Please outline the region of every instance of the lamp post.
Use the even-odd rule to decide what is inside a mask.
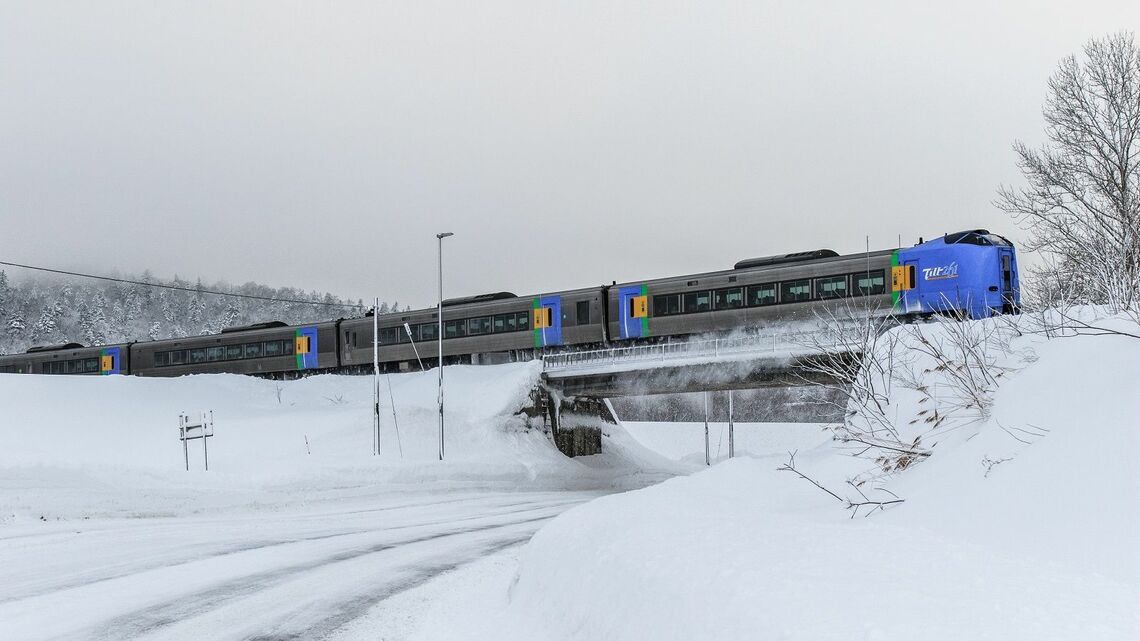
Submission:
[[[444,412],[443,389],[443,321],[442,314],[443,292],[442,263],[442,239],[455,235],[449,232],[435,234],[438,241],[439,291],[439,303],[437,312],[438,326],[437,330],[438,352],[438,395],[439,429],[438,441],[439,449],[439,460],[442,461],[444,457]]]

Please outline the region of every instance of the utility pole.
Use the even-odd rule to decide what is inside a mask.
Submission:
[[[379,406],[380,390],[379,372],[378,351],[378,316],[379,298],[376,298],[373,310],[373,336],[374,378],[374,405],[373,410],[374,443],[373,456],[379,456],[381,451],[380,418]]]
[[[728,391],[728,429],[729,451],[729,458],[734,458],[735,454],[734,439],[733,399],[733,392],[730,388]]]
[[[707,391],[703,393],[704,401],[704,429],[705,451],[706,466],[711,465],[710,452],[709,433],[708,410],[708,393]]]
[[[439,288],[438,321],[438,331],[437,335],[438,345],[438,412],[439,432],[438,436],[439,456],[441,462],[444,458],[444,407],[443,384],[444,367],[443,354],[443,318],[442,314],[443,294],[442,255],[442,239],[455,235],[449,232],[435,234],[438,241],[438,266]]]

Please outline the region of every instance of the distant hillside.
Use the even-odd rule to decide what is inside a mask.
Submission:
[[[73,342],[89,345],[128,342],[214,333],[225,327],[274,320],[295,324],[362,315],[364,309],[339,306],[354,303],[331,295],[290,288],[273,288],[253,283],[236,286],[223,282],[208,284],[177,279],[164,283],[198,291],[180,291],[148,286],[84,279],[31,279],[15,282],[0,270],[0,353],[24,352],[29,346]],[[312,302],[278,302],[207,294],[200,290],[210,290],[277,299],[286,299]],[[126,276],[122,278],[147,283],[160,283],[146,271],[142,276]],[[386,311],[389,306],[382,303],[381,310]]]

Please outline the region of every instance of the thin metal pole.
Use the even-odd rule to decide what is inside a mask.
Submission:
[[[395,431],[396,434],[400,458],[403,459],[402,443],[398,427],[398,423],[392,388],[390,380],[390,375],[386,373],[386,379],[389,393]]]
[[[729,447],[729,458],[734,458],[735,454],[734,443],[734,432],[733,409],[733,392],[730,388],[728,391],[728,425]]]
[[[206,418],[206,414],[203,412],[201,417],[202,427],[203,452],[204,456],[204,469],[208,472],[208,435]],[[212,422],[212,410],[211,412],[211,424]]]
[[[438,443],[439,449],[439,460],[443,461],[445,452],[444,445],[444,403],[443,382],[444,372],[443,349],[443,321],[442,314],[443,292],[442,263],[442,240],[454,234],[448,232],[436,234],[438,242],[438,265],[439,301],[437,314],[438,318],[438,370],[438,395],[439,427]]]
[[[706,466],[711,465],[709,436],[708,405],[708,393],[707,391],[703,393],[704,401],[704,430],[705,452]]]
[[[379,405],[380,391],[379,372],[378,349],[378,315],[379,299],[376,297],[373,312],[373,337],[374,377],[373,436],[374,436],[373,451],[373,456],[379,456],[381,451],[380,416]]]
[[[181,414],[179,418],[180,422],[180,434],[183,443],[185,467],[186,471],[189,471],[188,454],[188,444],[186,438],[186,416]]]
[[[424,366],[417,347],[415,339],[413,338],[409,323],[405,322],[404,324],[404,328],[409,338],[409,342],[411,343],[419,365],[420,371],[424,371]]]

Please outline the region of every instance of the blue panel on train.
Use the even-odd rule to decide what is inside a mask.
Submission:
[[[298,369],[313,369],[318,367],[318,333],[316,327],[301,327],[296,330],[295,349],[295,353]]]
[[[647,314],[638,312],[636,302],[640,299],[644,300],[647,295],[647,287],[643,285],[620,287],[618,297],[619,307],[618,311],[619,325],[619,335],[621,339],[628,339],[649,336]]]
[[[548,296],[541,298],[540,303],[542,306],[550,309],[550,326],[545,329],[544,334],[544,342],[546,346],[555,346],[563,344],[562,327],[561,296]]]
[[[121,351],[121,347],[111,347],[101,350],[100,367],[100,372],[104,375],[109,375],[122,374]]]
[[[563,341],[562,330],[561,296],[556,296],[536,297],[533,310],[535,319],[534,324],[535,347],[540,348],[561,345]],[[545,319],[541,321],[537,320],[540,316]]]
[[[989,234],[975,234],[974,242],[947,242],[947,237],[938,238],[897,252],[897,264],[905,268],[913,267],[914,278],[913,289],[899,292],[899,311],[906,313],[924,313],[955,312],[968,314],[971,318],[982,318],[993,314],[1012,311],[1020,306],[1018,270],[1014,248],[1002,237]]]

